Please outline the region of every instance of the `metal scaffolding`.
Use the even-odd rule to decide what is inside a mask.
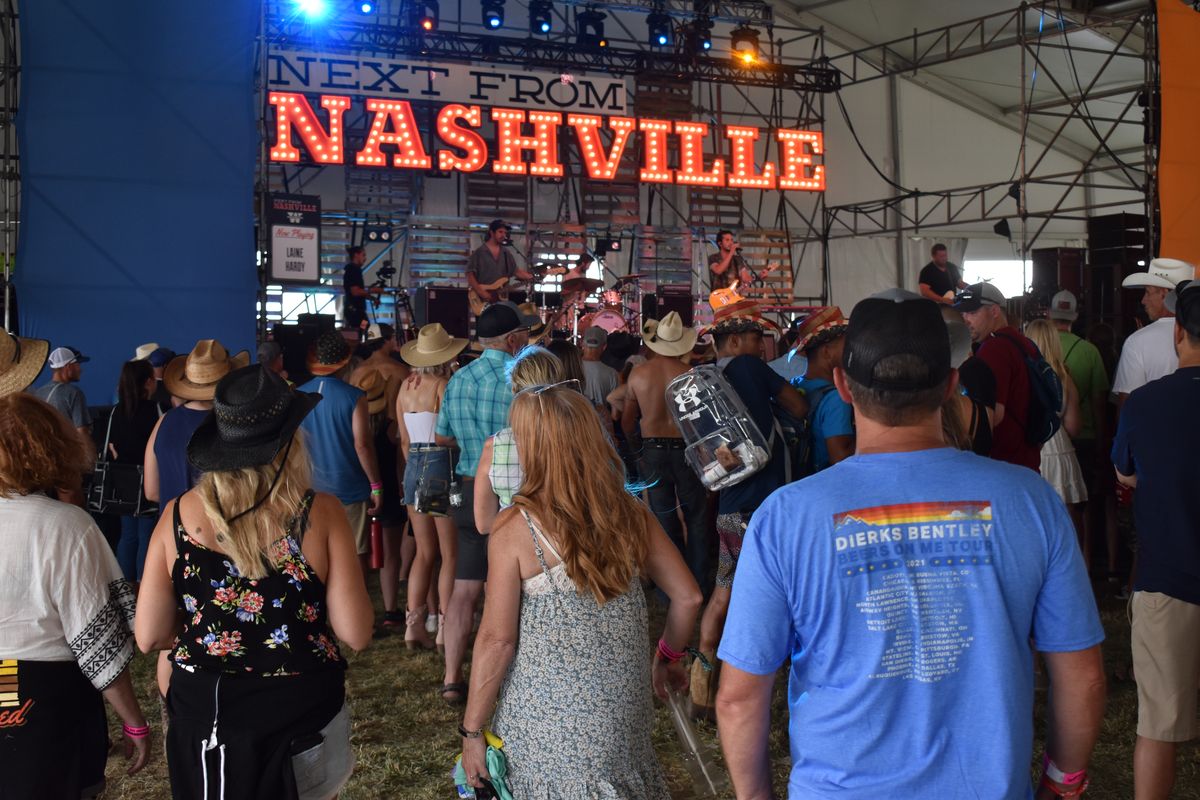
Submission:
[[[0,0],[0,45],[3,49],[0,59],[0,96],[2,100],[0,119],[3,157],[0,161],[0,201],[3,205],[3,293],[4,327],[11,332],[13,328],[12,310],[14,295],[11,279],[15,262],[18,229],[20,172],[15,122],[15,117],[19,104],[19,65],[18,18],[15,0]]]

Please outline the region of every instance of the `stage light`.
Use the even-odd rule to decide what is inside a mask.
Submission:
[[[504,0],[485,0],[482,4],[482,17],[485,27],[493,30],[502,27],[504,23]]]
[[[594,252],[598,253],[615,252],[621,251],[621,240],[610,238],[597,238]]]
[[[663,12],[662,7],[658,6],[647,18],[648,40],[651,46],[666,46],[670,43],[671,23],[670,17]]]
[[[374,12],[374,4],[368,0],[365,0],[358,5],[359,12],[364,15],[368,15]]]
[[[551,32],[553,19],[552,8],[552,3],[548,0],[531,0],[529,7],[530,21],[530,33],[536,33],[547,34]]]
[[[593,7],[589,7],[584,11],[578,12],[576,16],[577,36],[577,44],[582,48],[594,50],[606,47],[608,43],[604,35],[604,25],[603,20],[607,17],[604,13],[596,11]]]
[[[731,49],[734,60],[738,65],[748,67],[758,63],[760,59],[759,31],[746,26],[742,26],[731,32]]]
[[[706,16],[697,16],[687,27],[687,36],[688,50],[692,56],[702,55],[711,50],[712,44],[711,32],[713,25],[711,19]]]
[[[439,4],[434,0],[428,2],[418,2],[413,4],[412,11],[413,26],[429,32],[437,30],[439,21]]]
[[[302,14],[310,19],[318,19],[324,17],[327,11],[327,5],[326,0],[296,0],[296,5],[298,9]]]
[[[1007,219],[1002,219],[993,226],[993,230],[996,235],[1001,236],[1011,241],[1012,237],[1011,227],[1010,226]]]

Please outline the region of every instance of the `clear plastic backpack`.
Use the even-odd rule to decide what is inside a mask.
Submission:
[[[703,365],[694,368],[674,379],[668,386],[666,392],[672,415],[686,443],[685,459],[708,490],[717,490],[738,484],[766,466],[770,460],[770,445],[751,417],[737,392],[730,384],[719,367],[712,365]]]

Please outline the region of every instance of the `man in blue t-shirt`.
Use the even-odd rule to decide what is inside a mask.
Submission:
[[[751,515],[766,497],[785,483],[787,453],[782,437],[776,434],[774,404],[801,419],[809,407],[803,396],[763,361],[763,329],[760,323],[750,318],[730,317],[720,321],[710,329],[718,357],[717,364],[746,407],[757,428],[771,445],[772,459],[763,469],[737,484],[719,491],[717,527],[719,542],[719,561],[714,590],[701,620],[700,651],[710,662],[714,660],[728,608],[738,557]],[[712,715],[716,685],[713,672],[703,669],[703,661],[698,659],[693,665],[691,687],[693,714],[707,718]]]
[[[1131,646],[1138,691],[1138,720],[1134,764],[1135,797],[1152,799],[1169,797],[1175,778],[1177,744],[1197,737],[1197,687],[1200,680],[1200,496],[1196,491],[1195,454],[1200,446],[1200,430],[1190,421],[1200,404],[1200,281],[1182,281],[1177,287],[1174,345],[1179,358],[1178,370],[1132,391],[1123,407],[1111,454],[1120,482],[1135,488],[1134,512],[1139,544],[1132,602]]]
[[[854,307],[847,330],[843,366],[833,372],[838,393],[855,408],[857,455],[772,494],[755,513],[746,537],[719,657],[725,662],[717,704],[721,739],[738,798],[771,797],[768,751],[771,694],[777,670],[788,665],[792,798],[972,798],[999,800],[1034,797],[1029,777],[1033,746],[1033,645],[1044,654],[1051,683],[1046,781],[1038,796],[1080,790],[1104,710],[1104,680],[1099,645],[1103,633],[1070,519],[1054,491],[1035,472],[945,447],[939,409],[956,388],[945,325],[936,304],[923,299],[899,302],[871,297]]]
[[[807,369],[803,378],[796,384],[809,400],[810,408],[808,419],[812,440],[812,471],[819,471],[852,455],[854,450],[853,414],[850,405],[840,398],[832,384],[833,369],[841,363],[846,325],[842,312],[838,307],[826,307],[813,312],[800,326],[796,348],[807,360]]]

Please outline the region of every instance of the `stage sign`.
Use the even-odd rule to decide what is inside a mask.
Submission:
[[[561,136],[573,139],[591,180],[614,181],[621,156],[637,134],[641,136],[640,182],[768,190],[825,191],[822,132],[791,129],[764,130],[740,125],[719,126],[712,132],[708,123],[497,107],[451,103],[437,108],[434,132],[418,128],[410,101],[371,97],[362,101],[369,118],[365,140],[356,143],[352,162],[343,121],[353,102],[349,96],[320,94],[316,99],[320,114],[303,93],[272,91],[267,97],[275,115],[270,161],[303,162],[325,165],[350,163],[366,167],[427,170],[435,168],[444,172],[474,172],[489,167],[498,174],[563,177],[558,143]],[[779,161],[755,164],[755,142],[760,138],[774,139]],[[489,143],[481,133],[485,114],[494,126],[494,141]],[[730,158],[705,153],[705,145],[715,146],[718,153],[729,153]],[[447,146],[434,150],[435,143]]]
[[[320,196],[272,194],[268,196],[267,221],[271,228],[270,283],[317,285],[320,278]]]
[[[626,85],[622,79],[532,71],[515,71],[450,62],[420,62],[302,52],[272,52],[268,57],[269,89],[277,91],[370,95],[395,100],[450,102],[495,106],[618,114],[627,113]]]

